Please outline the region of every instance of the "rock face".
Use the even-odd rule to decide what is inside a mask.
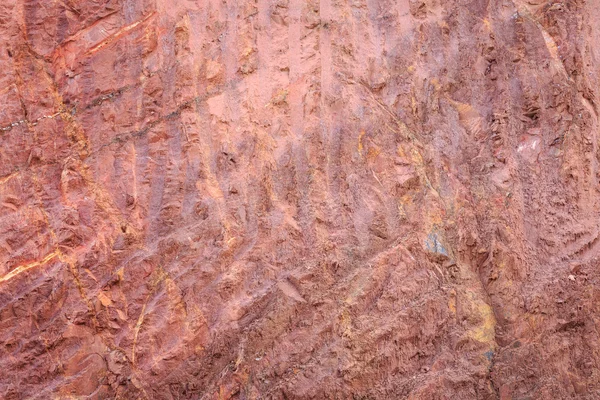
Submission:
[[[600,239],[598,113],[600,66],[600,9],[596,1],[502,0],[3,0],[0,4],[0,357],[0,397],[4,399],[502,399],[600,399]]]

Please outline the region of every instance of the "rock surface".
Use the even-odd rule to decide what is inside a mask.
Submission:
[[[3,0],[0,4],[0,362],[0,397],[4,399],[513,399],[600,399],[600,286],[598,96],[600,73],[600,9],[596,1],[502,0]]]

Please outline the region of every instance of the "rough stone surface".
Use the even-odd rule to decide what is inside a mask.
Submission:
[[[598,105],[600,69],[600,8],[597,0],[4,0],[0,2],[0,398],[8,399],[600,399],[600,283]]]

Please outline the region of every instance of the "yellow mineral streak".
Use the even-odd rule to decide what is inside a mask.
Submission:
[[[148,15],[142,19],[135,22],[120,29],[116,32],[107,37],[106,39],[92,47],[85,53],[89,55],[99,51],[100,50],[126,34],[133,30],[141,24],[147,21],[151,18],[158,14],[154,12]]]
[[[56,249],[56,250],[46,256],[41,260],[33,262],[28,264],[22,265],[12,270],[4,276],[0,278],[0,283],[5,282],[24,272],[36,267],[42,266],[57,257],[62,261],[63,255],[60,250]]]
[[[495,334],[496,320],[492,309],[488,304],[484,302],[482,298],[471,291],[467,291],[467,300],[470,304],[469,307],[475,318],[481,322],[467,332],[468,337],[482,343],[488,344],[492,347],[495,347]]]

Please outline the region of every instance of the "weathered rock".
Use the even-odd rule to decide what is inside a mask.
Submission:
[[[0,398],[297,399],[600,399],[600,346],[597,323],[600,313],[598,151],[599,9],[593,1],[381,0],[350,1],[128,0],[7,0],[0,2],[0,142]]]

